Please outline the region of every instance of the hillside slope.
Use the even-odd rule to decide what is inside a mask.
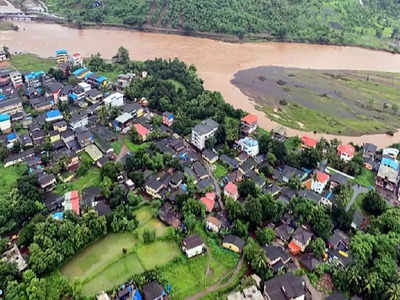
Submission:
[[[251,33],[277,39],[306,42],[328,43],[358,45],[397,51],[400,25],[400,5],[397,0],[45,0],[50,10],[76,23],[87,22],[124,24],[139,26],[150,26],[180,29],[187,32],[195,31],[232,34],[242,36]]]

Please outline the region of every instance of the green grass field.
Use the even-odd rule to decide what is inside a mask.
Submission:
[[[8,194],[15,185],[17,181],[18,178],[25,172],[27,168],[26,164],[20,164],[6,168],[2,165],[0,165],[0,194],[3,195],[8,195]]]
[[[83,250],[64,265],[61,269],[62,274],[71,280],[78,279],[82,281],[84,294],[90,296],[101,290],[106,290],[124,282],[134,275],[153,268],[159,266],[163,265],[182,254],[175,241],[162,240],[158,240],[150,244],[144,244],[141,237],[142,232],[146,228],[156,230],[157,237],[161,237],[166,233],[167,229],[162,223],[152,217],[151,207],[143,207],[135,212],[139,222],[139,226],[135,234],[131,233],[125,233],[109,234]],[[127,255],[122,252],[123,247],[128,250]]]
[[[199,231],[207,245],[209,250],[208,254],[188,259],[175,263],[162,273],[164,277],[165,277],[172,288],[172,299],[182,299],[193,295],[218,282],[224,281],[224,279],[229,278],[238,262],[239,256],[232,252],[221,247],[216,240],[207,237],[203,230]],[[206,275],[208,264],[209,266],[209,271]]]
[[[123,141],[122,140],[118,140],[116,141],[111,143],[112,148],[113,146],[114,151],[117,155],[119,154],[121,150],[123,145]]]
[[[216,167],[214,172],[214,176],[218,179],[220,179],[227,175],[227,173],[228,173],[226,169],[222,164],[218,163],[216,163],[215,166]]]
[[[125,143],[130,152],[135,152],[139,150],[144,149],[148,146],[148,143],[136,144],[135,144],[128,139],[125,139]]]
[[[375,173],[367,169],[363,168],[361,174],[355,178],[355,182],[365,187],[369,188],[371,185],[374,186],[376,181],[376,177]]]
[[[52,67],[56,66],[56,62],[55,59],[44,59],[32,54],[24,54],[22,55],[18,55],[12,56],[11,60],[10,61],[11,63],[15,68],[21,72],[41,71],[45,71],[46,72]]]
[[[100,173],[100,169],[96,168],[90,168],[87,173],[83,176],[79,177],[68,183],[61,183],[57,185],[54,191],[56,194],[60,194],[61,195],[68,191],[75,190],[81,191],[86,188],[90,186],[99,186],[101,183]]]

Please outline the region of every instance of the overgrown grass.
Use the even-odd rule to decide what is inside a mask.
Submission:
[[[75,190],[81,191],[86,188],[90,186],[99,186],[101,183],[100,173],[100,169],[96,168],[90,168],[87,173],[83,176],[79,177],[71,182],[67,183],[61,183],[57,185],[54,191],[57,194],[61,195],[68,191]]]
[[[51,67],[55,67],[56,63],[55,59],[46,58],[46,59],[38,57],[38,56],[31,54],[24,54],[20,55],[13,55],[10,61],[11,63],[15,68],[21,72],[43,71],[47,72]]]
[[[175,241],[161,240],[157,240],[150,244],[144,244],[141,237],[142,233],[145,228],[156,231],[156,237],[161,238],[166,235],[167,229],[160,221],[153,218],[151,208],[146,206],[137,210],[135,214],[139,222],[139,226],[134,233],[112,233],[94,243],[80,252],[64,265],[61,269],[62,274],[71,280],[78,279],[83,282],[83,294],[90,296],[95,294],[101,290],[108,290],[124,282],[134,275],[142,272],[165,264],[182,254],[178,246]],[[123,254],[123,248],[127,249],[127,253]]]
[[[220,163],[216,163],[215,166],[214,176],[218,179],[220,179],[227,175],[228,172],[226,168]]]
[[[13,166],[5,168],[4,166],[0,164],[0,196],[1,194],[3,198],[4,197],[9,194],[9,193],[13,187],[15,187],[18,178],[24,174],[24,173],[27,169],[27,165],[25,164],[20,164]]]
[[[114,150],[114,151],[117,155],[119,154],[121,150],[123,145],[123,141],[122,140],[118,140],[111,143],[111,144]]]
[[[125,143],[130,152],[135,152],[139,150],[144,149],[148,146],[149,143],[135,144],[128,139],[125,139]]]
[[[221,247],[215,239],[208,237],[204,231],[198,229],[196,230],[200,233],[208,248],[208,253],[206,254],[189,259],[183,259],[173,265],[163,272],[164,277],[172,287],[172,299],[183,299],[193,295],[218,282],[219,282],[235,268],[238,262],[239,256],[232,252]]]
[[[370,170],[363,168],[361,174],[355,178],[355,182],[358,184],[368,188],[371,186],[374,186],[376,181],[376,177],[375,173]]]

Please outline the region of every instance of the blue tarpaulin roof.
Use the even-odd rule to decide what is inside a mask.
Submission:
[[[52,217],[57,220],[62,220],[63,218],[63,212],[57,212],[53,214]]]
[[[107,78],[103,76],[100,76],[96,78],[96,82],[101,83],[102,83],[102,82],[107,80]]]
[[[11,133],[7,135],[7,139],[10,140],[12,140],[16,138],[16,134],[15,133]]]
[[[78,98],[76,94],[73,93],[69,94],[69,95],[72,100],[76,100]]]
[[[35,79],[45,74],[45,72],[43,71],[40,71],[36,72],[31,72],[25,75],[25,78],[29,80],[32,79],[34,79],[35,77]]]
[[[135,294],[133,300],[142,300],[142,297],[138,289],[136,289]]]
[[[81,68],[80,68],[74,71],[73,74],[73,75],[77,76],[84,72],[86,72],[88,69],[85,67]]]
[[[0,95],[0,100],[2,100],[6,98],[6,96],[4,95]]]
[[[0,122],[10,120],[10,118],[8,114],[0,114]]]
[[[382,164],[383,164],[392,168],[395,170],[398,170],[399,165],[398,162],[390,158],[384,157],[382,160]]]
[[[65,49],[58,49],[60,50],[56,50],[56,54],[58,55],[63,54],[67,54],[67,50]]]
[[[90,71],[84,76],[85,80],[90,76],[95,73],[92,72]]]
[[[52,118],[57,117],[61,115],[60,111],[57,108],[56,110],[52,110],[47,112],[46,114],[48,118]]]

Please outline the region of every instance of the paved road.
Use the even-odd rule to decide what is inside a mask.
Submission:
[[[199,298],[203,297],[212,292],[225,288],[231,284],[240,270],[242,266],[244,258],[242,256],[234,271],[234,272],[231,277],[226,283],[222,284],[218,283],[190,297],[184,299],[187,300],[195,300]]]
[[[353,195],[350,201],[347,205],[346,207],[346,211],[348,211],[352,206],[358,195],[363,193],[367,193],[368,191],[368,189],[364,187],[357,184],[354,184],[353,187]]]

